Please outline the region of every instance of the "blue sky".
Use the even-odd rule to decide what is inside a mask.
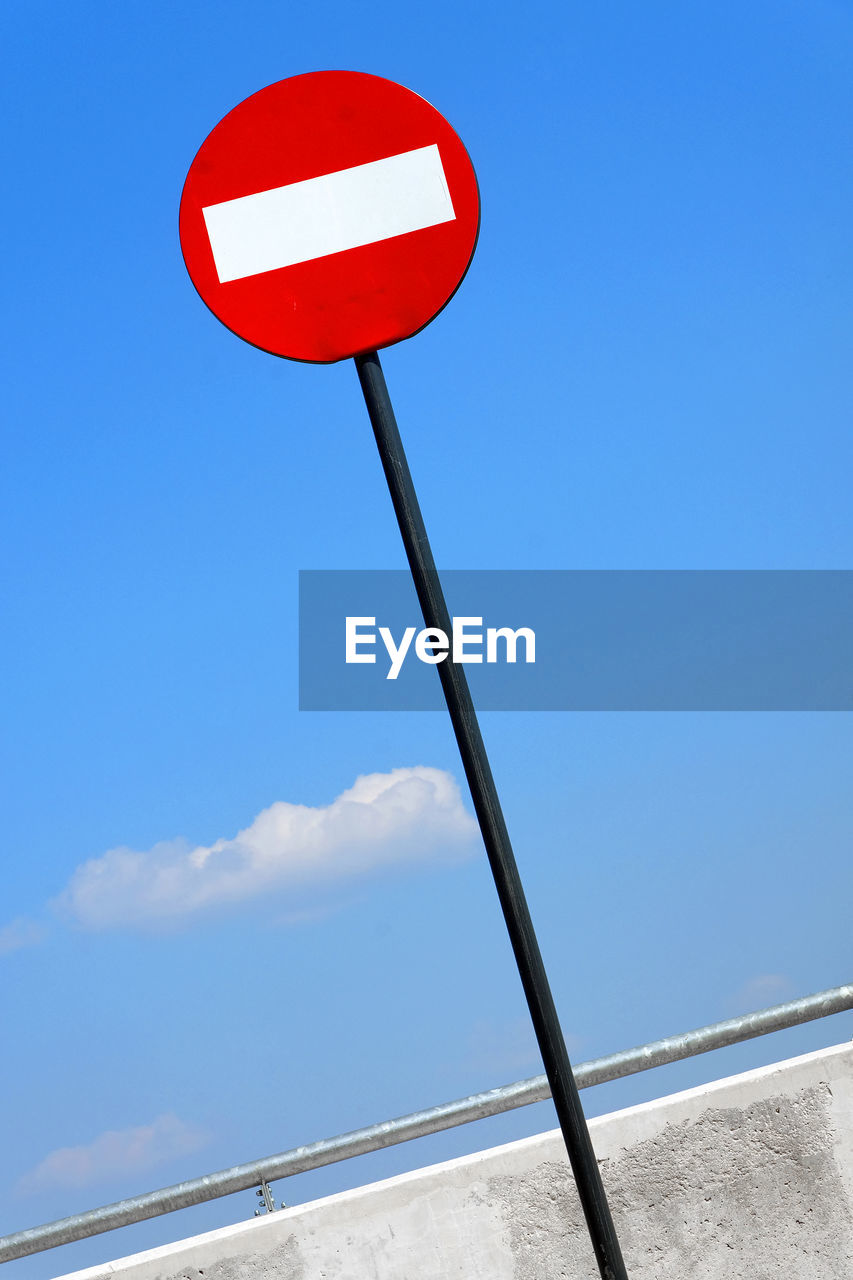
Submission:
[[[462,135],[478,172],[484,211],[478,252],[459,294],[429,329],[383,358],[438,563],[448,568],[853,568],[849,347],[853,14],[846,3],[479,5],[396,6],[130,3],[6,6],[4,273],[10,300],[3,493],[4,869],[0,931],[4,1082],[0,1230],[20,1228],[519,1078],[541,1070],[485,860],[471,835],[457,754],[445,715],[297,711],[297,574],[300,569],[401,568],[404,559],[353,368],[293,365],[244,346],[209,316],[183,270],[175,227],[183,177],[202,139],[226,110],[263,85],[299,72],[338,66],[391,77],[429,98]],[[489,714],[482,725],[571,1053],[577,1061],[850,979],[851,720],[846,714]],[[305,1176],[275,1190],[290,1203],[554,1125],[549,1104]],[[849,1015],[585,1094],[592,1114],[851,1036]],[[252,1215],[251,1193],[9,1265],[10,1275],[37,1280]],[[217,844],[226,864],[235,838],[269,809],[290,833],[195,909],[175,916],[158,876]],[[349,838],[337,798],[368,776],[364,829]],[[308,873],[304,821],[321,829],[325,874]]]

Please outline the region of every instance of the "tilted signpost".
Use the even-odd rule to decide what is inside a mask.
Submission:
[[[266,87],[239,104],[214,127],[191,164],[180,203],[180,238],[186,266],[199,295],[220,321],[245,341],[278,356],[321,364],[354,358],[426,626],[451,634],[451,624],[377,352],[423,329],[449,301],[464,277],[476,247],[480,209],[476,175],[464,146],[447,121],[419,95],[391,81],[357,72],[327,71],[297,76]],[[437,667],[601,1276],[606,1280],[628,1279],[463,667],[448,659]]]

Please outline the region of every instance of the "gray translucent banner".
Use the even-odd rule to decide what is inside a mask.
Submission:
[[[853,710],[853,571],[533,571],[447,571],[440,574],[457,632],[457,658],[463,658],[475,703],[480,710],[722,711],[741,710]],[[440,637],[418,636],[425,628],[408,571],[304,571],[300,573],[300,708],[304,710],[438,710],[444,706],[434,659],[445,651]],[[446,661],[452,661],[452,637],[447,637]]]

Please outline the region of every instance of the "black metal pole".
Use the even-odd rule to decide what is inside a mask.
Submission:
[[[628,1280],[626,1271],[559,1022],[463,667],[447,659],[437,667],[511,942],[602,1280]],[[451,634],[451,623],[378,355],[372,352],[354,358],[426,626]]]

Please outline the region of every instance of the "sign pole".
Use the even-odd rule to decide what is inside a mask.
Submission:
[[[603,1280],[628,1280],[626,1271],[567,1051],[463,667],[446,659],[437,668],[495,883],[598,1265]],[[378,355],[375,351],[355,356],[356,367],[426,626],[451,634],[452,626]]]
[[[451,633],[451,624],[376,350],[415,335],[443,309],[463,280],[476,247],[480,216],[479,186],[469,155],[451,125],[422,96],[383,78],[359,72],[319,71],[287,78],[258,91],[231,110],[210,132],[190,166],[180,201],[180,240],[188,272],[202,300],[226,327],[252,345],[281,357],[323,364],[354,357],[426,625]],[[437,667],[602,1279],[628,1280],[496,791],[463,667],[447,660]]]

